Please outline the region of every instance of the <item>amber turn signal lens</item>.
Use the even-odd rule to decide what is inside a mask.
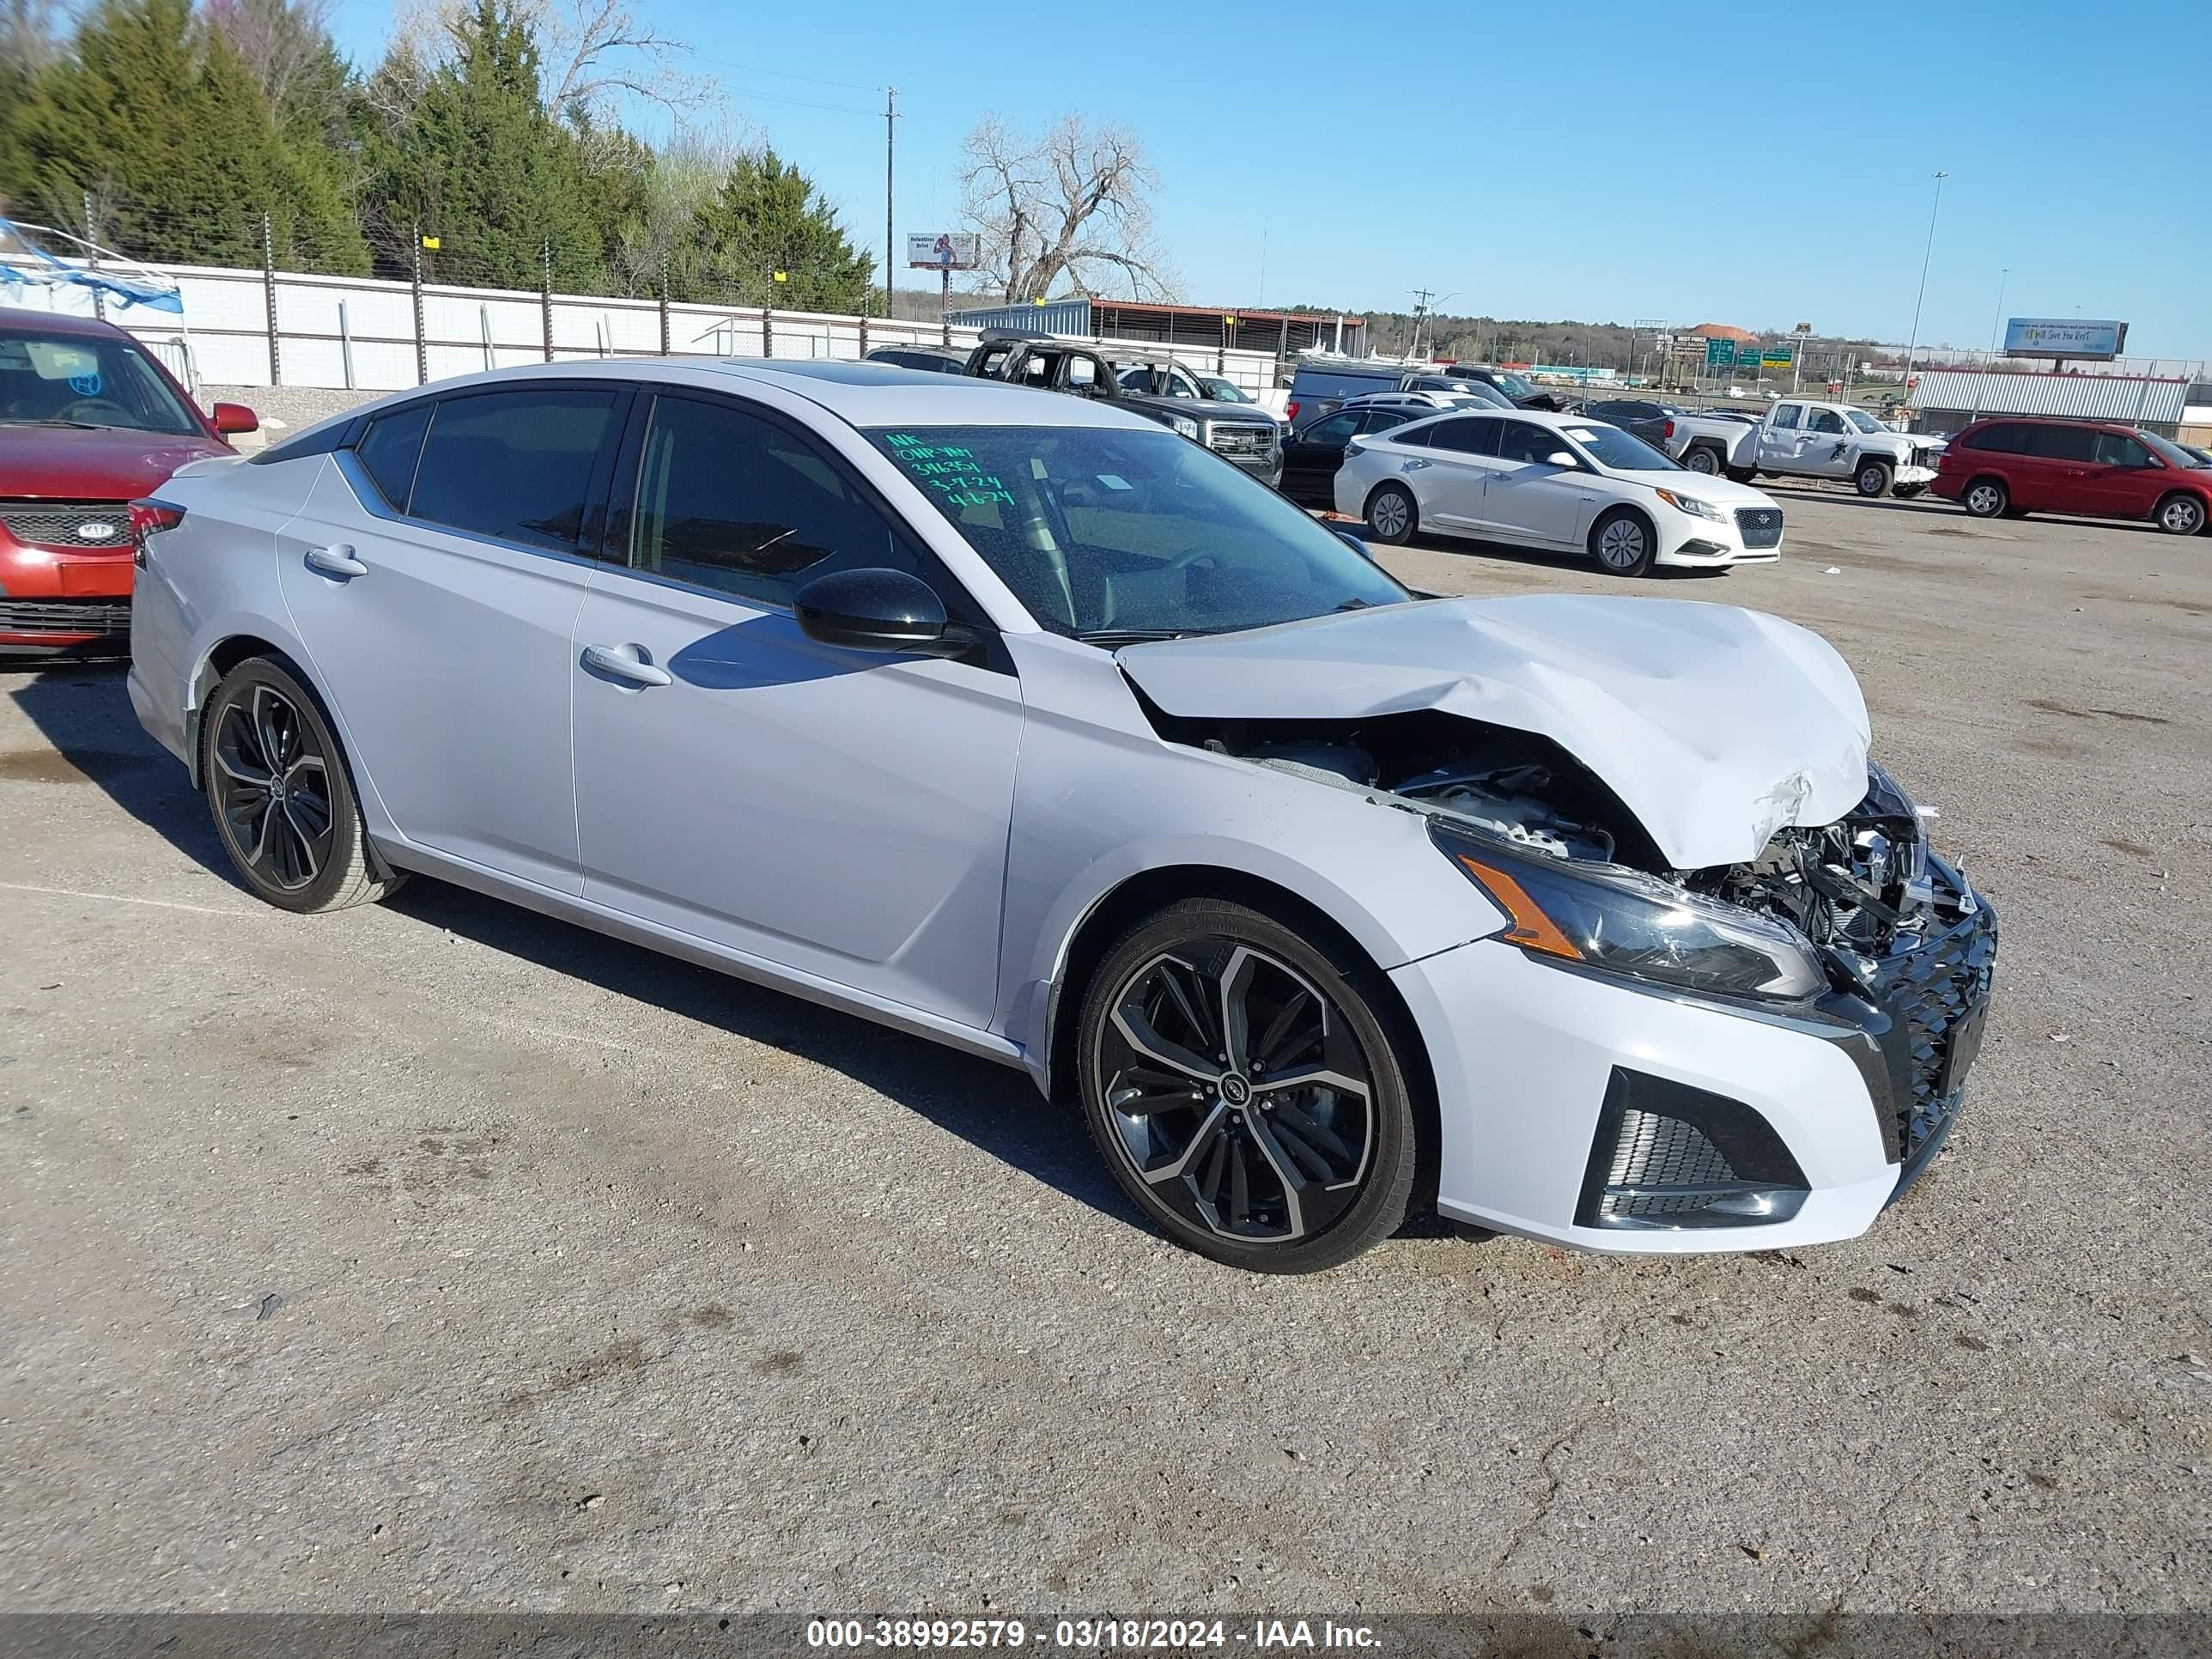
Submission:
[[[1505,911],[1514,926],[1503,936],[1505,941],[1528,949],[1571,960],[1583,960],[1583,954],[1559,929],[1508,872],[1464,854],[1455,854],[1455,859],[1488,895]]]

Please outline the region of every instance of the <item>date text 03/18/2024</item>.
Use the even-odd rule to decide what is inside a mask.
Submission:
[[[810,1620],[805,1632],[808,1647],[820,1649],[931,1650],[1044,1647],[1077,1652],[1182,1651],[1241,1646],[1256,1650],[1367,1650],[1378,1645],[1376,1633],[1368,1626],[1339,1624],[1331,1620],[1261,1618],[1242,1626],[1220,1619],[1079,1618],[1030,1622],[1015,1619],[835,1619]]]

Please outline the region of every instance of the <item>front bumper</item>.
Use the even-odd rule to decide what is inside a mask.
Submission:
[[[1936,467],[1914,465],[1905,465],[1896,467],[1893,473],[1893,485],[1924,486],[1932,483],[1939,475]]]
[[[1611,1253],[1674,1253],[1798,1247],[1860,1235],[1923,1170],[1954,1123],[1987,1006],[1997,928],[1993,910],[1980,902],[1915,950],[1888,959],[1859,988],[1788,1006],[1723,1005],[1538,961],[1496,939],[1478,940],[1392,972],[1426,1041],[1441,1108],[1438,1209],[1481,1226]],[[1671,1181],[1668,1148],[1629,1147],[1620,1139],[1638,1112],[1721,1113],[1704,1151],[1760,1167],[1717,1170],[1746,1188],[1776,1183],[1787,1190],[1781,1203],[1749,1202],[1735,1215],[1686,1214],[1661,1200],[1638,1208],[1619,1195],[1649,1174]]]
[[[130,547],[77,550],[27,546],[0,539],[0,655],[21,655],[85,649],[123,649],[127,642],[133,568]]]

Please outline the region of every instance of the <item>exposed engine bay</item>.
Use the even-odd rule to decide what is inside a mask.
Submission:
[[[1922,812],[1879,767],[1869,766],[1868,794],[1850,813],[1824,826],[1784,825],[1751,862],[1686,871],[1669,868],[1644,830],[1604,782],[1551,739],[1425,709],[1353,722],[1177,720],[1152,712],[1164,736],[1334,786],[1370,793],[1378,803],[1442,816],[1534,856],[1621,866],[1787,923],[1815,945],[1875,959],[1912,946],[1927,924],[1936,900]]]

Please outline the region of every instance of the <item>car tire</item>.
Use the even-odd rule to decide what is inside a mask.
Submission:
[[[2204,499],[2189,492],[2177,490],[2160,501],[2154,510],[2154,521],[2163,532],[2178,536],[2193,536],[2203,531],[2208,520]]]
[[[1395,1231],[1404,1218],[1418,1163],[1410,1039],[1381,975],[1349,945],[1332,945],[1246,905],[1198,897],[1174,903],[1128,930],[1109,951],[1088,983],[1079,1027],[1078,1066],[1082,1109],[1097,1148],[1121,1188],[1173,1242],[1224,1264],[1253,1272],[1304,1274],[1340,1266]],[[1272,1072],[1325,1073],[1334,1082],[1289,1086],[1267,1080]],[[1233,1022],[1245,1031],[1243,1053],[1226,1034]]]
[[[404,875],[380,876],[368,860],[367,839],[345,758],[319,698],[281,659],[257,656],[233,666],[210,694],[202,720],[202,777],[218,836],[246,889],[272,906],[305,915],[332,911],[380,899],[403,884]]]
[[[1601,515],[1592,526],[1588,539],[1589,551],[1607,573],[1632,579],[1651,572],[1658,549],[1656,528],[1648,518],[1632,508],[1617,507]]]
[[[2000,479],[1984,477],[1970,480],[1962,490],[1960,498],[1961,505],[1972,517],[1990,519],[2012,515],[2008,489]]]
[[[1681,464],[1686,470],[1710,477],[1721,475],[1725,467],[1725,462],[1717,452],[1706,445],[1694,445],[1681,456]]]
[[[1411,540],[1419,529],[1419,507],[1414,495],[1403,485],[1387,483],[1369,494],[1364,510],[1364,523],[1375,539],[1390,546],[1404,545]]]
[[[1855,487],[1858,495],[1863,498],[1876,499],[1888,492],[1892,486],[1893,470],[1888,463],[1881,460],[1869,460],[1861,464],[1855,475]]]
[[[1926,486],[1920,484],[1894,486],[1892,493],[1897,499],[1908,500],[1916,498],[1924,492]]]

